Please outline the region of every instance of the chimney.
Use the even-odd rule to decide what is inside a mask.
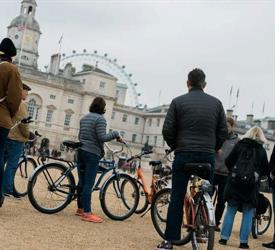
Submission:
[[[233,110],[231,109],[227,109],[226,114],[226,115],[228,118],[232,118],[233,114]]]
[[[246,120],[247,124],[252,124],[253,122],[254,115],[252,114],[247,114],[247,116]]]
[[[60,54],[55,54],[51,56],[51,60],[50,64],[49,73],[54,75],[58,75],[59,71],[61,56]]]

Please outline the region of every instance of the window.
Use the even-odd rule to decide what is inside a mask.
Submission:
[[[125,133],[126,132],[122,131],[121,130],[120,135],[123,139],[125,137]]]
[[[48,110],[46,118],[46,122],[48,123],[51,123],[53,114],[53,110]]]
[[[65,116],[64,125],[65,126],[69,127],[70,125],[72,114],[67,113]]]
[[[102,81],[100,83],[100,88],[103,89],[105,88],[106,83]]]
[[[75,103],[74,102],[74,100],[72,99],[68,99],[68,103],[71,104]]]
[[[135,124],[138,125],[139,123],[139,118],[137,116],[135,119]]]
[[[148,136],[146,136],[146,143],[150,144],[149,143],[149,141],[150,137]]]
[[[123,114],[123,116],[122,121],[125,122],[127,121],[127,114]]]
[[[19,37],[16,33],[15,38],[16,39],[20,38]]]
[[[136,141],[137,136],[138,135],[134,134],[132,136],[132,142],[135,143]]]
[[[112,120],[116,119],[115,118],[115,112],[113,110],[111,117]]]
[[[32,117],[32,119],[36,120],[38,119],[39,109],[39,108],[35,100],[33,99],[31,99],[28,103],[28,115]]]
[[[157,144],[157,136],[155,136],[154,139],[154,146],[158,145]]]
[[[116,98],[120,97],[119,96],[119,90],[116,90]]]
[[[157,122],[157,127],[161,126],[160,125],[160,119],[158,117]]]
[[[54,95],[50,95],[50,99],[51,99],[55,100],[56,96]]]
[[[149,126],[153,125],[152,124],[152,119],[150,117],[149,122]]]
[[[32,6],[29,6],[28,11],[28,15],[31,15],[32,14],[32,10],[33,10]]]

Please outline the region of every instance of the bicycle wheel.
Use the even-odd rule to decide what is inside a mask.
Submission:
[[[114,220],[124,220],[131,216],[135,212],[138,205],[139,200],[138,189],[136,182],[133,178],[126,174],[119,174],[113,176],[106,181],[100,192],[100,201],[102,209],[106,215],[110,218]]]
[[[151,206],[151,217],[154,227],[160,236],[164,239],[165,239],[166,220],[168,211],[168,208],[170,201],[171,188],[166,188],[161,190],[154,196]],[[173,241],[174,246],[175,245],[183,245],[188,243],[191,239],[192,230],[186,225],[190,224],[187,220],[188,217],[190,218],[190,211],[189,210],[188,215],[184,214],[183,219],[183,221],[181,231],[181,239],[177,241]]]
[[[149,203],[148,199],[148,195],[149,194],[145,193],[143,185],[139,181],[137,182],[139,197],[139,202],[137,208],[135,212],[136,214],[140,214],[144,212],[145,212],[148,207]]]
[[[268,207],[265,213],[260,215],[256,215],[255,224],[255,231],[257,234],[258,235],[263,235],[268,229],[270,225],[272,217],[272,207],[270,202],[268,202]]]
[[[207,207],[203,199],[200,204],[198,206],[197,211],[195,214],[195,227],[192,231],[192,235],[191,239],[192,243],[192,249],[195,250],[203,250],[201,249],[213,250],[214,248],[215,227],[216,226],[209,226],[208,212],[209,212]]]
[[[27,193],[28,180],[34,170],[37,166],[37,165],[36,161],[32,158],[27,158],[21,160],[18,165],[17,168],[14,178],[14,193],[18,196],[24,197]]]
[[[34,208],[43,213],[51,214],[56,213],[64,209],[71,201],[75,193],[76,187],[74,178],[72,174],[67,167],[61,164],[57,163],[51,163],[42,166],[38,168],[29,181],[28,186],[28,196],[30,201]]]
[[[257,220],[255,215],[253,216],[252,227],[252,231],[251,229],[252,236],[255,240],[256,239],[258,238],[257,225],[256,227],[257,223]]]

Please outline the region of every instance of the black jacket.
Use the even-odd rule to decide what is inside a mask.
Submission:
[[[269,170],[268,165],[268,160],[266,152],[263,145],[254,140],[246,138],[238,142],[229,155],[226,159],[225,163],[228,168],[229,172],[230,172],[237,162],[239,157],[243,151],[249,148],[256,148],[256,172],[261,176],[267,175]],[[230,180],[230,175],[225,188],[224,196],[225,200],[232,204],[237,206],[241,205],[246,204],[252,207],[256,207],[257,200],[257,196],[259,189],[259,183],[256,183],[253,188],[241,187],[238,185],[233,184]]]
[[[273,149],[269,163],[269,169],[272,175],[275,176],[275,147],[274,145]],[[275,188],[275,179],[272,180],[269,175],[269,183],[272,188]]]
[[[171,149],[175,150],[175,152],[184,151],[206,152],[213,153],[217,150],[220,149],[228,134],[224,110],[222,104],[218,99],[207,94],[201,89],[191,89],[188,93],[173,99],[165,119],[162,132],[165,140]]]

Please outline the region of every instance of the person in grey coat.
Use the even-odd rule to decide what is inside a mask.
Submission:
[[[103,222],[102,218],[92,213],[91,206],[91,195],[97,172],[100,159],[104,156],[104,143],[115,139],[120,142],[123,142],[119,135],[118,131],[113,131],[107,134],[106,129],[107,124],[105,118],[102,116],[105,112],[106,103],[104,99],[100,97],[96,97],[93,101],[90,107],[90,112],[86,115],[80,120],[80,124],[79,139],[82,145],[78,152],[78,156],[77,165],[79,180],[77,192],[77,202],[78,208],[75,215],[81,216],[82,220],[90,222],[99,223]]]
[[[238,136],[237,134],[233,132],[234,122],[233,118],[228,117],[227,120],[228,136],[221,149],[216,153],[215,162],[215,171],[213,185],[218,187],[217,198],[217,202],[216,206],[215,211],[216,231],[220,231],[219,225],[224,211],[225,206],[225,202],[223,196],[228,174],[228,169],[225,164],[225,160],[239,140]]]

